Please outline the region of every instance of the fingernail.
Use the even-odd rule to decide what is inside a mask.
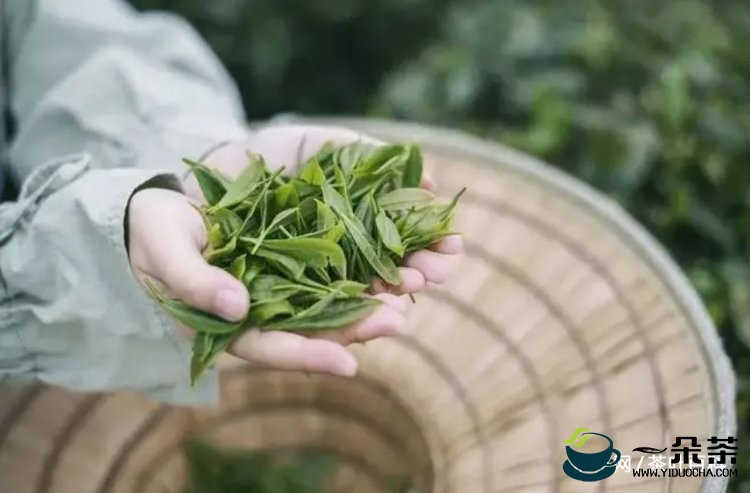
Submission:
[[[215,313],[228,320],[240,320],[246,315],[248,307],[247,304],[247,295],[232,289],[222,289],[217,292],[214,301],[214,309]]]

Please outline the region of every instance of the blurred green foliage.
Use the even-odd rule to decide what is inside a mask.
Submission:
[[[326,0],[295,2],[288,0],[132,0],[138,7],[174,10],[190,19],[216,50],[241,87],[249,117],[258,119],[281,112],[366,114],[407,119],[463,128],[534,154],[586,180],[621,203],[663,243],[682,266],[705,301],[737,369],[740,392],[738,411],[741,426],[740,479],[732,482],[733,491],[750,492],[750,436],[747,429],[750,403],[750,60],[750,4],[729,0],[631,0],[627,2],[581,0],[572,4],[553,0]]]
[[[323,454],[305,454],[283,458],[273,457],[268,454],[251,450],[222,450],[202,441],[193,439],[184,444],[188,471],[188,483],[183,493],[224,493],[239,492],[266,493],[319,493],[323,491],[327,477],[332,474],[336,458]]]
[[[205,441],[195,438],[190,438],[183,444],[188,476],[183,493],[322,493],[331,488],[338,470],[346,463],[336,454],[312,450],[305,451],[287,451],[277,450],[273,452],[244,449],[219,448]],[[382,486],[386,493],[407,493],[412,491],[410,478],[394,477],[376,478],[383,480]]]

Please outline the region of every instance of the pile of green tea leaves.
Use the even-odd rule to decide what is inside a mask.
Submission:
[[[327,491],[326,485],[341,462],[332,454],[318,452],[310,452],[287,454],[283,457],[256,450],[221,450],[201,440],[191,439],[186,442],[184,449],[187,462],[188,481],[183,493],[323,493]],[[384,479],[384,488],[389,493],[406,493],[412,491],[410,479],[389,477]]]
[[[235,339],[251,326],[265,330],[312,331],[346,327],[368,315],[380,302],[364,295],[376,275],[392,286],[400,283],[397,267],[407,253],[422,249],[452,233],[451,223],[460,193],[448,204],[436,203],[434,194],[420,187],[423,169],[421,150],[415,145],[375,145],[358,142],[340,147],[325,145],[292,175],[284,175],[284,169],[270,170],[260,155],[250,153],[248,165],[234,181],[201,162],[185,160],[197,179],[207,203],[199,208],[208,234],[208,246],[203,255],[209,263],[224,269],[243,282],[250,294],[252,306],[245,318],[238,322],[229,322],[165,296],[149,283],[151,293],[174,318],[197,331],[191,364],[191,379],[193,383]]]

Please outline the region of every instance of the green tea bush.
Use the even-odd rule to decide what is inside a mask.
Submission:
[[[180,1],[133,0],[138,7],[173,9],[191,20],[219,54],[240,85],[249,117],[260,118],[281,112],[366,114],[409,119],[463,128],[534,154],[589,182],[621,203],[669,249],[704,299],[734,363],[740,389],[738,412],[741,426],[740,479],[732,482],[733,491],[750,491],[750,436],[747,429],[750,377],[750,56],[750,4],[727,0],[633,0],[626,2],[582,0],[573,5],[553,0],[371,0],[297,2],[273,0]]]

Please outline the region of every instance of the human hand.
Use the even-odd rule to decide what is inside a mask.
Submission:
[[[230,320],[242,319],[250,307],[247,290],[238,280],[223,270],[206,263],[201,254],[207,243],[206,232],[200,217],[190,204],[188,197],[168,190],[148,189],[137,192],[131,199],[129,213],[130,253],[131,264],[139,278],[146,276],[161,284],[163,290],[191,305]],[[442,282],[448,274],[449,266],[448,256],[461,250],[460,238],[451,236],[428,250],[414,253],[400,270],[402,282],[399,286],[387,286],[379,280],[374,283],[377,298],[384,302],[369,317],[344,330],[321,331],[312,338],[289,332],[249,330],[234,342],[228,352],[251,362],[280,369],[328,373],[348,376],[356,373],[357,361],[345,345],[397,334],[404,327],[406,303],[398,294],[415,292],[423,289],[427,281]],[[255,134],[246,142],[227,145],[208,156],[204,161],[231,176],[237,175],[247,163],[246,149],[262,154],[272,166],[303,161],[312,154],[327,140],[339,145],[356,140],[359,136],[349,131],[316,127],[274,127]],[[185,184],[186,192],[195,200],[201,201],[200,189],[188,179]],[[189,336],[195,335],[190,328],[182,327]]]

